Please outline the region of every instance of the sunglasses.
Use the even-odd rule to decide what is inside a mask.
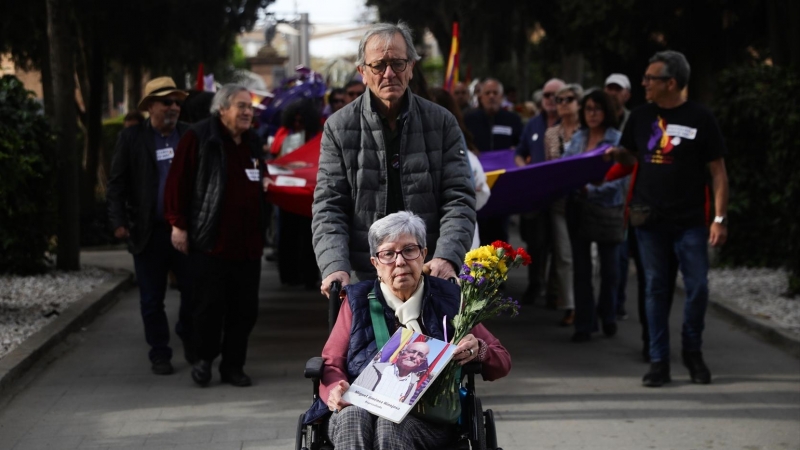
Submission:
[[[178,106],[179,107],[181,107],[183,101],[179,100],[166,98],[160,98],[162,99],[157,99],[157,101],[165,106],[169,107],[173,105],[174,104]]]
[[[673,77],[667,76],[655,76],[647,74],[646,74],[642,77],[642,81],[645,83],[649,83],[655,80],[664,81],[666,81]]]
[[[555,93],[551,92],[547,92],[543,94],[543,98],[549,99],[555,96]]]
[[[558,104],[567,104],[571,103],[576,100],[576,97],[572,96],[568,96],[566,97],[556,97],[555,102]]]

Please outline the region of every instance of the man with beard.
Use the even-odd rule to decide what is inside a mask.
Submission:
[[[116,239],[127,239],[129,251],[133,254],[136,276],[140,289],[140,308],[145,330],[145,339],[150,346],[149,357],[153,373],[161,375],[173,374],[172,351],[169,345],[170,332],[164,305],[168,271],[172,270],[176,276],[181,298],[180,312],[176,332],[183,341],[185,359],[192,364],[196,359],[192,334],[192,315],[189,282],[187,273],[188,261],[186,256],[174,249],[171,243],[171,228],[164,218],[164,189],[175,148],[189,125],[178,121],[182,102],[189,94],[178,89],[171,77],[158,77],[147,83],[144,97],[139,105],[139,110],[149,112],[149,118],[142,123],[124,129],[120,134],[113,159],[107,195],[110,224]]]

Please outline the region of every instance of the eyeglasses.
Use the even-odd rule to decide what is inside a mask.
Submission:
[[[387,265],[395,263],[398,255],[401,255],[404,260],[408,261],[417,259],[421,254],[421,245],[409,245],[398,252],[393,250],[389,250],[378,252],[375,255],[380,262]]]
[[[405,349],[401,351],[402,354],[409,355],[417,357],[421,359],[423,359],[427,358],[427,354],[424,353],[420,351],[411,349]]]
[[[254,108],[253,107],[252,103],[242,102],[238,102],[235,106],[238,110],[242,111],[243,110],[251,110]]]
[[[565,97],[556,97],[554,101],[558,104],[563,104],[561,103],[567,104],[571,103],[576,100],[576,97],[572,96],[569,96]]]
[[[553,92],[545,92],[547,93],[543,93],[543,98],[549,99],[555,96],[555,93]]]
[[[585,107],[584,110],[585,114],[602,113],[604,112],[602,108],[596,107]]]
[[[378,61],[371,64],[365,64],[365,66],[369,67],[373,74],[379,75],[384,73],[387,67],[391,67],[394,73],[400,73],[404,71],[407,67],[409,60],[405,59],[396,59],[388,62],[384,61]]]
[[[663,81],[667,81],[673,77],[667,76],[655,76],[647,74],[646,74],[642,77],[642,81],[645,83],[649,83],[655,80]]]
[[[157,101],[167,107],[169,107],[173,105],[174,104],[178,106],[179,107],[181,107],[182,103],[182,101],[181,100],[166,98],[158,98]]]

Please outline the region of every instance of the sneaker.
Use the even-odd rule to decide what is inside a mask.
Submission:
[[[154,374],[159,375],[169,375],[174,373],[174,369],[169,359],[160,359],[152,362],[151,369]]]
[[[711,384],[711,374],[702,357],[702,351],[684,351],[682,354],[683,362],[684,366],[689,370],[692,383],[699,384]]]
[[[651,364],[649,372],[645,374],[642,380],[642,384],[647,387],[659,387],[667,383],[671,382],[669,362],[659,361]]]

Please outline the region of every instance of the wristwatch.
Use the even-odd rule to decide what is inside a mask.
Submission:
[[[713,222],[720,225],[727,226],[728,224],[728,220],[726,216],[715,216]]]

